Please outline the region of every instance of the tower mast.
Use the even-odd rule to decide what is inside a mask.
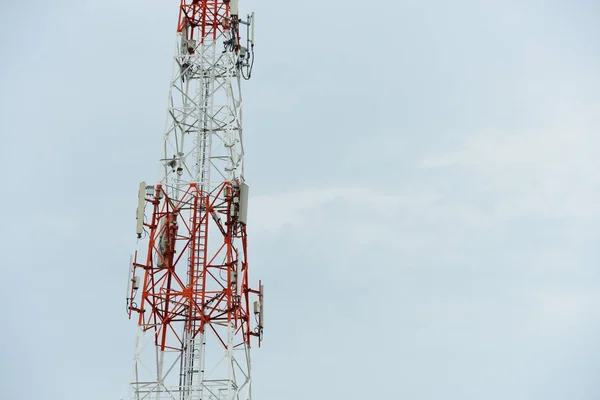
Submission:
[[[137,400],[251,400],[251,370],[250,347],[255,338],[260,346],[263,328],[262,313],[263,287],[261,283],[251,289],[248,272],[247,231],[248,188],[244,175],[244,150],[242,140],[242,117],[241,78],[250,79],[254,57],[254,16],[239,17],[237,0],[181,0],[177,30],[177,44],[170,90],[159,182],[154,185],[140,184],[137,217],[138,250],[132,258],[127,299],[128,314],[138,321],[138,334],[135,347],[131,398]]]

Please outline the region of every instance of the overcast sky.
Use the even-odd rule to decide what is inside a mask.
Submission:
[[[249,216],[251,276],[266,283],[265,345],[254,352],[254,400],[346,399],[475,400],[596,400],[600,394],[600,272],[598,267],[600,232],[600,97],[599,2],[592,0],[487,0],[306,1],[241,0],[240,9],[257,13],[254,79],[244,85],[246,173],[251,189]],[[127,319],[124,300],[129,256],[135,245],[135,215],[138,181],[156,179],[179,5],[177,0],[0,1],[0,127],[5,175],[2,198],[0,303],[4,311],[0,324],[0,398],[10,400],[118,400],[127,396],[136,325]]]

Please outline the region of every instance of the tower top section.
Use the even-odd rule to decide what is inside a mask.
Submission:
[[[188,33],[190,39],[198,39],[202,42],[208,38],[216,39],[217,36],[227,30],[236,30],[238,19],[238,0],[181,0],[179,18],[177,31],[181,33]]]

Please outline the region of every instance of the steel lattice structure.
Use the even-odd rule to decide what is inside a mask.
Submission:
[[[161,164],[162,174],[157,185],[140,184],[137,227],[140,248],[132,258],[127,300],[129,317],[136,316],[139,326],[134,358],[134,374],[131,386],[131,399],[214,400],[251,400],[251,374],[250,347],[254,337],[260,345],[262,337],[263,288],[261,282],[254,290],[249,283],[246,233],[248,189],[244,179],[242,122],[241,78],[249,79],[253,62],[253,14],[244,20],[239,18],[237,1],[181,0],[174,70],[171,82]],[[245,46],[241,45],[241,31],[245,31]]]

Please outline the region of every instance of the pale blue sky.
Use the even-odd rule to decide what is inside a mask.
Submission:
[[[255,400],[347,399],[474,400],[596,400],[600,393],[600,273],[598,269],[600,232],[600,152],[599,3],[595,1],[471,0],[281,2],[244,0],[242,11],[257,11],[257,57],[253,79],[245,85],[246,174],[251,188],[250,253],[253,278],[265,281],[267,295],[265,346],[253,353]],[[6,400],[117,400],[127,395],[136,324],[127,320],[124,301],[128,257],[133,248],[137,183],[156,178],[174,44],[178,0],[35,1],[0,4],[0,111],[5,173],[1,238],[4,251],[0,296],[5,311],[0,330],[0,379]]]

